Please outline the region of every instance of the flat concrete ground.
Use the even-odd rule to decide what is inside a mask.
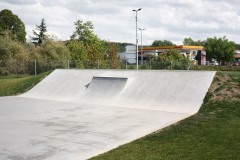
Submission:
[[[189,114],[174,113],[151,110],[147,110],[95,105],[89,105],[76,103],[45,100],[17,97],[5,97],[0,99],[0,127],[0,160],[42,160],[46,159],[51,160],[77,160],[86,159],[130,141],[143,136],[189,116]]]

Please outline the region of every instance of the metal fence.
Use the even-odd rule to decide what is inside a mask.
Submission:
[[[14,75],[18,74],[23,75],[23,74],[34,75],[51,70],[58,69],[129,69],[127,70],[135,69],[137,68],[136,64],[131,63],[126,59],[118,63],[115,63],[108,60],[102,61],[85,61],[63,60],[37,60],[34,59],[30,60],[12,60],[0,61],[0,76]],[[162,62],[151,60],[145,60],[142,66],[139,62],[138,69],[145,69],[172,70],[188,70],[193,68],[193,65],[191,63],[173,62]]]
[[[121,62],[112,62],[108,60],[100,61],[84,61],[64,60],[38,60],[35,59],[31,60],[5,60],[0,61],[0,76],[15,75],[23,75],[25,74],[30,75],[34,75],[48,71],[56,69],[125,69],[123,63]]]
[[[192,69],[193,65],[191,62],[178,62],[174,61],[170,62],[161,62],[154,59],[150,59],[148,60],[144,60],[142,64],[140,63],[138,63],[138,69],[144,69],[165,70],[188,70]],[[126,60],[125,61],[125,69],[135,69],[137,68],[136,64],[128,64],[128,59]]]

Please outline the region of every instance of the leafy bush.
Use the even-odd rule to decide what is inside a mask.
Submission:
[[[140,69],[145,70],[150,69],[150,68],[149,64],[144,64],[140,66]]]
[[[68,60],[70,59],[70,53],[68,49],[64,44],[59,42],[55,42],[49,39],[47,40],[45,40],[43,44],[39,46],[36,46],[34,56],[31,58],[37,60],[37,67],[38,73],[40,73],[51,70],[51,69],[60,68],[67,68],[68,64]]]
[[[29,66],[25,65],[29,60],[29,55],[26,51],[23,45],[18,42],[14,41],[7,37],[2,37],[4,36],[0,37],[0,75],[19,74],[25,73],[28,72],[28,67]]]
[[[168,50],[166,51],[158,56],[159,57],[155,57],[152,61],[152,68],[155,69],[169,69],[182,70],[189,69],[191,65],[191,62],[188,57],[186,57],[182,56],[178,50]]]
[[[67,68],[68,64],[68,60],[70,59],[70,53],[67,47],[63,43],[59,42],[55,42],[49,39],[45,40],[43,44],[35,46],[34,44],[28,43],[24,44],[14,41],[9,38],[5,36],[0,36],[0,75],[4,76],[14,74],[34,74],[35,70],[35,59],[37,63],[37,73],[41,73],[57,68]]]

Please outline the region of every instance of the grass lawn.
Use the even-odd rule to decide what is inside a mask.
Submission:
[[[40,81],[47,75],[51,72],[45,72],[47,73],[43,73],[36,76],[17,77],[1,77],[0,80],[0,96],[5,96],[16,95],[25,92],[30,89]]]
[[[236,160],[240,159],[240,80],[240,72],[218,72],[204,101],[203,105],[198,113],[178,123],[134,141],[128,144],[123,145],[106,153],[93,158],[90,160],[102,160],[117,159],[126,160],[130,159],[135,160],[170,160],[168,159],[177,160],[181,159],[188,160],[192,159],[202,160],[217,159]]]

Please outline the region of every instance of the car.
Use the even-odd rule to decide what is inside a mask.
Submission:
[[[236,61],[232,63],[232,66],[240,66],[240,62],[238,61]]]
[[[210,65],[217,66],[220,64],[216,61],[206,61],[206,65]]]

